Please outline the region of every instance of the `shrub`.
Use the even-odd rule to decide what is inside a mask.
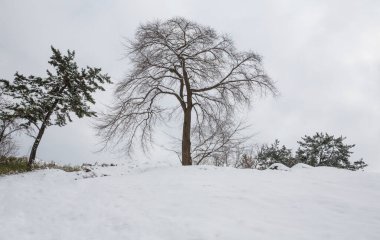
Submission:
[[[236,168],[249,168],[263,170],[269,168],[272,164],[279,163],[284,165],[287,167],[291,167],[298,163],[303,163],[314,167],[321,166],[326,166],[346,169],[355,171],[367,167],[367,164],[361,159],[352,163],[348,160],[352,153],[351,150],[355,145],[344,144],[345,137],[335,137],[326,133],[317,133],[313,136],[304,136],[301,141],[298,141],[299,147],[294,157],[291,150],[284,145],[280,146],[280,141],[276,139],[274,143],[270,145],[265,144],[260,146],[240,147],[236,147],[231,151],[222,151],[211,155],[211,161],[206,163],[218,166],[232,166]]]
[[[298,141],[299,145],[300,145],[296,153],[296,159],[300,162],[305,163],[312,166],[326,166],[342,168],[347,168],[351,165],[349,161],[349,157],[353,153],[349,150],[356,145],[347,145],[342,142],[347,138],[341,137],[336,138],[327,134],[321,133],[317,133],[313,136],[307,136],[303,137],[301,141]]]
[[[292,151],[284,146],[280,147],[280,142],[276,139],[274,143],[269,146],[265,144],[266,145],[262,145],[257,153],[256,159],[257,161],[257,168],[261,169],[265,169],[269,167],[271,165],[275,163],[280,163],[288,167],[291,167],[297,163],[292,155]]]
[[[349,168],[351,170],[355,171],[363,169],[368,166],[363,160],[363,159],[358,160],[360,161],[356,161],[352,164],[351,165]]]
[[[257,166],[257,162],[252,155],[245,153],[236,162],[234,166],[237,168],[250,168],[255,169]]]

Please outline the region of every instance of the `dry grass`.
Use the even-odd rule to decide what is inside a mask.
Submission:
[[[7,175],[20,173],[27,172],[35,170],[44,169],[59,169],[68,172],[81,171],[81,166],[59,165],[53,162],[47,163],[35,163],[31,166],[28,165],[28,159],[25,157],[4,157],[0,158],[0,175]]]

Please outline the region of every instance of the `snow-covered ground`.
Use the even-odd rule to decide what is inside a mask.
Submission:
[[[194,239],[313,239],[380,239],[380,173],[354,172],[329,168],[305,168],[301,166],[287,170],[269,170],[263,171],[213,167],[135,166],[119,165],[115,167],[102,167],[86,173],[66,173],[59,170],[46,170],[11,176],[0,177],[0,240],[21,240],[25,239],[46,240],[60,239],[109,240]]]

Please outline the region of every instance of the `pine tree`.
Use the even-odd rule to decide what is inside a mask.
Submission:
[[[326,133],[317,133],[313,136],[308,136],[302,137],[302,141],[298,141],[299,147],[296,153],[296,159],[300,162],[308,164],[312,166],[328,166],[342,168],[349,168],[351,164],[349,161],[349,157],[353,153],[349,150],[356,145],[347,145],[342,142],[347,138],[341,136],[337,138],[331,136]]]
[[[281,163],[289,167],[293,166],[295,163],[294,159],[292,156],[292,151],[284,146],[280,147],[280,142],[277,138],[274,143],[269,146],[267,145],[263,145],[259,150],[257,156],[258,167],[261,169],[265,169],[271,165],[275,163]]]
[[[351,165],[350,170],[353,170],[354,171],[363,169],[368,166],[363,160],[364,159],[359,159],[361,160],[356,161]]]
[[[19,118],[25,120],[27,126],[37,129],[34,143],[30,154],[29,161],[30,166],[34,162],[38,146],[47,127],[56,125],[61,127],[72,121],[69,113],[73,113],[79,118],[96,116],[95,112],[91,110],[89,104],[95,104],[92,94],[98,90],[104,91],[103,84],[107,83],[111,83],[110,78],[107,74],[102,74],[100,68],[96,68],[88,67],[79,69],[75,61],[75,52],[68,50],[66,55],[62,55],[60,51],[51,46],[52,53],[49,63],[54,69],[54,71],[47,70],[47,77],[43,78],[34,76],[27,77],[16,72],[13,84],[3,79],[4,89],[4,93],[12,98],[14,103],[9,108]]]

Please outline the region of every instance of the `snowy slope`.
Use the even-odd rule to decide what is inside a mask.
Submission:
[[[380,239],[380,173],[354,172],[329,168],[297,168],[286,171],[268,170],[264,171],[209,167],[136,167],[118,166],[95,169],[97,177],[90,179],[91,173],[67,173],[57,170],[47,170],[19,175],[0,177],[0,240],[17,240],[32,239],[38,240],[67,239],[100,240],[110,239],[114,240],[187,239],[353,239]]]

